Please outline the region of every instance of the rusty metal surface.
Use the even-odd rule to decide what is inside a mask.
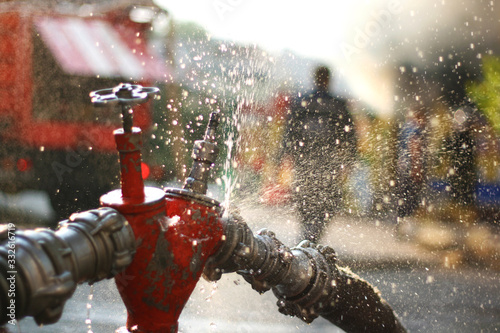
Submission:
[[[170,189],[165,192],[159,189],[150,187],[144,188],[141,172],[141,130],[133,127],[131,114],[129,107],[146,99],[149,93],[142,93],[142,87],[125,86],[111,90],[99,91],[94,94],[96,104],[116,103],[123,106],[123,129],[116,130],[114,134],[120,156],[121,176],[121,190],[115,190],[101,197],[101,205],[117,209],[126,217],[135,233],[137,246],[134,260],[123,273],[131,279],[124,279],[119,276],[114,279],[121,297],[127,309],[127,326],[119,329],[124,332],[178,332],[178,319],[201,275],[206,261],[218,249],[223,232],[223,228],[220,219],[221,211],[219,203],[203,195],[204,191]],[[201,149],[196,156],[201,156],[201,163],[208,167],[202,172],[197,174],[196,181],[205,191],[209,168],[215,159],[217,150],[212,142],[209,161],[205,156],[206,150]],[[206,138],[213,141],[215,137],[208,127]]]
[[[121,188],[123,197],[129,200],[135,200],[139,202],[143,201],[144,197],[144,184],[142,176],[141,164],[142,160],[141,157],[142,133],[140,129],[134,126],[130,132],[127,132],[122,129],[119,129],[114,132],[117,148],[119,152],[120,160]]]
[[[263,229],[254,235],[240,216],[231,216],[223,221],[225,238],[219,251],[210,259],[205,268],[204,275],[211,280],[219,280],[223,273],[237,272],[260,294],[272,289],[278,300],[277,304],[280,312],[286,315],[295,316],[307,323],[311,323],[320,316],[348,332],[406,332],[393,310],[374,287],[348,269],[338,266],[335,251],[330,247],[317,244],[305,240],[290,249],[280,241],[273,232]]]
[[[176,332],[178,319],[183,309],[199,279],[206,261],[217,249],[223,232],[219,217],[221,208],[217,204],[207,205],[194,201],[190,196],[180,197],[179,195],[163,197],[164,193],[158,189],[146,188],[146,201],[140,204],[123,202],[119,191],[105,195],[101,200],[103,205],[112,207],[122,212],[132,227],[136,236],[137,246],[134,262],[124,272],[125,276],[132,277],[132,283],[128,279],[116,278],[116,284],[127,310],[127,328],[131,331],[133,326],[137,332]]]

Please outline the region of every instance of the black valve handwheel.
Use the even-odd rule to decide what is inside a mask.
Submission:
[[[151,97],[157,95],[159,92],[159,88],[155,87],[143,87],[139,85],[134,85],[127,83],[120,83],[117,87],[98,90],[90,93],[91,101],[95,106],[121,106],[123,126],[124,132],[131,132],[133,125],[132,106],[144,103]]]
[[[101,89],[90,93],[91,101],[95,106],[104,106],[125,105],[132,106],[143,103],[149,100],[149,98],[159,93],[159,89],[155,87],[143,87],[140,85],[134,85],[127,83],[123,83],[113,88]]]

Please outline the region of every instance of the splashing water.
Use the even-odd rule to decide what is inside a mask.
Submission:
[[[211,284],[210,291],[209,289],[210,293],[205,297],[205,301],[207,302],[211,302],[214,295],[218,289],[218,285],[217,282],[212,282]]]
[[[88,329],[87,332],[88,333],[93,333],[92,328],[92,322],[90,316],[92,305],[91,303],[93,299],[94,290],[94,286],[92,285],[91,284],[88,299],[88,301],[86,305],[87,313],[85,323],[86,324]]]
[[[224,217],[227,217],[230,206],[230,202],[231,194],[234,190],[236,186],[237,180],[237,176],[235,176],[231,161],[232,161],[232,153],[234,145],[234,133],[230,132],[228,135],[228,139],[225,141],[228,151],[224,164],[224,173],[221,178],[224,191],[224,199],[223,203],[224,211]]]

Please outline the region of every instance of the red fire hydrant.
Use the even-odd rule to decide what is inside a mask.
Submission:
[[[115,88],[96,91],[90,94],[95,105],[117,105],[122,107],[123,129],[116,129],[114,134],[120,157],[121,175],[121,189],[111,191],[100,198],[102,206],[111,207],[123,214],[132,227],[136,238],[137,250],[133,261],[122,274],[115,278],[116,284],[127,310],[127,324],[118,332],[177,332],[179,316],[201,275],[207,259],[214,254],[221,241],[223,229],[220,219],[221,212],[219,203],[205,196],[208,171],[218,153],[215,141],[215,129],[218,123],[217,114],[213,114],[204,140],[196,142],[193,154],[195,161],[192,172],[183,189],[169,189],[163,190],[151,187],[144,187],[141,171],[141,129],[133,127],[132,106],[146,101],[158,92],[158,88],[145,88],[137,85],[121,84]]]

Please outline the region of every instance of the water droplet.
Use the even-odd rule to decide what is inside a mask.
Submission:
[[[90,316],[90,312],[92,307],[91,302],[93,300],[94,286],[95,285],[90,285],[90,289],[88,299],[88,301],[86,305],[87,311],[87,315],[85,320],[85,324],[86,324],[88,329],[87,332],[88,333],[93,333],[92,328],[92,322]]]

